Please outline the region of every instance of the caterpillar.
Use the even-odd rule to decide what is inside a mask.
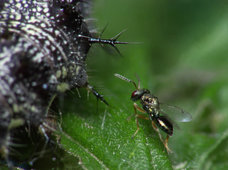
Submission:
[[[10,153],[9,149],[13,135],[19,127],[28,126],[38,128],[47,116],[49,105],[55,95],[66,91],[66,90],[78,87],[85,87],[92,92],[95,96],[106,104],[108,104],[104,99],[88,82],[88,78],[86,70],[86,57],[90,48],[93,43],[102,43],[109,44],[116,48],[115,44],[124,44],[126,43],[117,41],[119,34],[114,39],[106,39],[94,38],[90,30],[86,20],[90,12],[91,2],[80,0],[1,0],[0,3],[0,154],[6,161],[9,167],[12,163],[9,158]]]

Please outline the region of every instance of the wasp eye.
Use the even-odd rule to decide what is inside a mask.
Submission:
[[[136,90],[133,92],[132,91],[131,100],[135,101],[139,99],[140,99],[141,95],[142,95],[140,91]]]
[[[131,97],[135,97],[137,94],[137,90],[133,92],[132,93]]]

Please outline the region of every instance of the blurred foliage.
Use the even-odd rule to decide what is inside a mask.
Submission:
[[[120,40],[132,42],[144,42],[138,45],[133,44],[118,46],[123,56],[111,55],[103,51],[99,44],[93,45],[88,58],[88,69],[90,84],[94,85],[104,96],[111,106],[107,108],[103,103],[97,102],[92,94],[87,100],[85,88],[80,90],[81,98],[79,98],[76,91],[72,91],[65,97],[61,109],[63,113],[63,120],[62,125],[63,133],[61,142],[66,151],[77,158],[82,167],[90,169],[197,169],[227,169],[228,149],[228,85],[227,72],[228,59],[227,55],[228,33],[228,2],[224,1],[206,0],[195,1],[191,0],[176,0],[172,1],[164,0],[159,1],[139,0],[95,0],[94,15],[98,19],[97,24],[101,31],[107,23],[109,25],[102,36],[103,38],[112,37],[127,27],[127,32],[121,35]],[[151,90],[161,101],[179,106],[192,113],[193,119],[191,123],[180,124],[182,130],[176,130],[174,135],[169,142],[174,154],[167,154],[158,136],[152,128],[150,121],[140,120],[140,130],[134,139],[130,138],[137,128],[134,119],[127,121],[128,116],[132,115],[133,111],[132,103],[129,99],[134,86],[112,76],[116,72],[136,81],[136,74],[140,77],[142,86]],[[116,51],[108,49],[111,53]]]

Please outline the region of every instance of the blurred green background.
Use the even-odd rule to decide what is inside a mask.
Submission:
[[[170,141],[175,154],[167,156],[171,161],[172,167],[176,168],[199,169],[228,169],[228,122],[228,75],[228,59],[227,55],[228,35],[228,1],[202,0],[198,1],[188,0],[174,0],[170,1],[166,0],[157,1],[143,0],[96,0],[93,17],[97,18],[97,26],[101,31],[107,24],[109,25],[101,37],[108,38],[112,37],[124,29],[128,30],[122,34],[119,40],[133,42],[143,42],[142,44],[136,45],[131,44],[118,46],[123,56],[124,57],[109,55],[97,45],[92,46],[88,59],[88,70],[90,77],[90,83],[106,96],[105,97],[116,110],[124,111],[118,119],[124,120],[133,113],[132,103],[129,98],[134,86],[114,77],[113,73],[119,73],[127,77],[136,81],[135,73],[140,77],[142,86],[149,89],[162,101],[171,104],[180,106],[192,114],[194,120],[190,123],[181,124],[181,130],[177,131]],[[146,133],[144,125],[152,129],[149,122],[144,121],[140,121],[141,133]],[[128,126],[133,128],[133,132],[128,134],[129,140],[136,127],[133,119]],[[113,118],[115,111],[108,110]],[[142,164],[139,157],[138,163]],[[144,134],[144,137],[152,138]],[[155,133],[151,129],[150,133]],[[106,126],[112,126],[112,124]]]
[[[97,101],[92,94],[88,99],[86,89],[80,89],[81,98],[77,96],[77,92],[73,90],[64,99],[60,106],[62,114],[62,125],[63,133],[61,143],[64,149],[79,162],[79,167],[91,169],[202,169],[228,169],[228,87],[227,70],[228,60],[227,54],[228,36],[228,1],[202,0],[198,1],[188,0],[162,0],[158,1],[144,0],[95,0],[94,9],[92,16],[97,19],[96,24],[99,32],[108,24],[107,28],[101,38],[108,38],[113,37],[122,30],[127,29],[118,40],[132,42],[144,42],[141,44],[117,45],[123,56],[108,54],[116,51],[111,48],[108,53],[98,44],[93,45],[88,55],[87,64],[90,84],[94,86],[105,98],[110,103],[109,107]],[[139,120],[140,128],[139,133],[132,139],[131,137],[137,128],[134,119],[127,121],[128,117],[134,113],[132,102],[129,97],[134,89],[132,85],[113,76],[114,73],[118,73],[136,81],[136,74],[141,78],[141,86],[147,88],[163,102],[180,107],[192,114],[193,120],[189,123],[179,123],[180,130],[174,128],[174,134],[169,143],[173,153],[168,155],[158,136],[152,128],[150,121]],[[75,167],[71,163],[65,162],[69,166]]]

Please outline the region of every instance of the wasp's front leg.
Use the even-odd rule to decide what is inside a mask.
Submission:
[[[134,109],[135,113],[131,116],[130,115],[130,119],[134,114],[137,126],[137,128],[135,132],[132,137],[133,139],[138,132],[139,130],[139,125],[138,118],[142,119],[149,120],[149,118],[143,115],[137,113],[137,110],[143,113],[147,113],[142,109],[135,103],[134,103],[133,107],[134,105]]]

